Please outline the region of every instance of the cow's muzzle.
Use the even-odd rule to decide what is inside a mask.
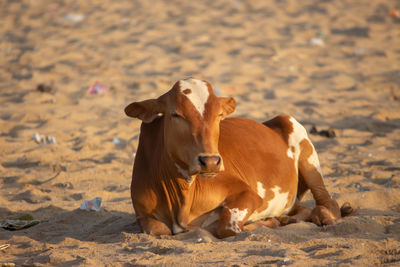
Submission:
[[[217,174],[221,171],[222,164],[222,160],[221,158],[218,154],[212,155],[202,155],[198,156],[198,160],[200,168],[200,176],[210,178],[214,177]]]

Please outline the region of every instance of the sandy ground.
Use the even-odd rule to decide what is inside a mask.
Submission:
[[[0,228],[0,266],[76,266],[81,265],[104,266],[158,265],[169,266],[257,266],[274,265],[315,266],[400,265],[400,21],[389,17],[390,9],[400,9],[399,1],[384,0],[306,1],[212,1],[151,1],[3,0],[0,7],[0,222],[28,214],[41,221],[38,225],[18,231],[10,231]],[[212,83],[219,95],[232,96],[239,102],[235,115],[262,121],[281,113],[291,114],[304,124],[309,131],[313,124],[320,130],[336,127],[336,138],[311,135],[320,157],[327,187],[339,204],[349,201],[356,210],[352,216],[345,218],[335,226],[318,227],[310,223],[301,223],[274,229],[262,228],[220,241],[201,229],[183,234],[158,238],[140,233],[136,223],[129,192],[131,170],[137,144],[140,122],[124,116],[123,109],[130,102],[155,97],[168,90],[175,81],[188,76],[205,79]],[[81,201],[102,196],[102,207],[99,212],[79,210]],[[57,144],[38,144],[31,138],[34,133],[55,136]],[[97,81],[109,89],[106,94],[88,95],[88,88]],[[308,195],[305,204],[313,206]]]

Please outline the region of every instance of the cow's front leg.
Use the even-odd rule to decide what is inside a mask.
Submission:
[[[216,233],[219,238],[223,238],[236,235],[244,230],[244,225],[249,217],[256,209],[262,205],[262,199],[254,192],[249,189],[240,193],[234,195],[227,198],[222,208],[220,218],[217,225]]]
[[[172,233],[170,228],[163,222],[158,220],[151,217],[143,216],[137,216],[137,222],[138,222],[141,229],[144,233],[157,236],[164,235],[171,235]]]

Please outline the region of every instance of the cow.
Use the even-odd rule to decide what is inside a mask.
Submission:
[[[129,104],[125,109],[125,115],[142,120],[138,145],[133,168],[131,187],[131,197],[137,220],[142,232],[158,236],[176,234],[196,228],[204,228],[220,238],[236,235],[242,231],[251,230],[261,226],[274,227],[300,221],[311,221],[319,225],[333,225],[340,217],[349,214],[352,208],[346,203],[341,209],[325,188],[318,156],[303,126],[292,117],[285,115],[281,115],[263,123],[244,118],[234,117],[226,117],[235,110],[236,102],[232,97],[217,97],[208,81],[189,78],[176,82],[170,90],[156,99],[151,99]],[[317,204],[313,210],[300,205],[300,201],[309,188]]]

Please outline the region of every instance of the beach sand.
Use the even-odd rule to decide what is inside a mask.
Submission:
[[[320,266],[400,265],[400,19],[389,17],[389,10],[400,9],[400,2],[395,0],[293,1],[245,1],[241,0],[199,1],[136,1],[19,0],[0,3],[0,221],[18,218],[25,213],[40,221],[37,225],[17,231],[10,231],[0,228],[0,266],[136,266],[151,265],[174,266],[263,266],[267,265]],[[292,115],[309,130],[315,125],[320,130],[335,129],[336,137],[309,135],[318,151],[328,190],[340,205],[348,201],[356,209],[352,215],[342,219],[334,226],[321,227],[305,222],[274,229],[261,228],[221,240],[201,229],[174,236],[155,237],[140,233],[130,199],[130,185],[132,166],[138,140],[140,121],[126,117],[122,109],[131,102],[156,97],[169,90],[177,80],[190,76],[209,81],[220,96],[233,96],[238,104],[234,116],[247,117],[261,122],[283,113]],[[102,206],[99,212],[79,210],[81,201],[102,197]],[[38,144],[31,137],[36,133],[55,137],[56,144]],[[96,82],[108,90],[104,93],[89,95],[88,90]],[[307,205],[314,205],[310,193],[303,202]]]

